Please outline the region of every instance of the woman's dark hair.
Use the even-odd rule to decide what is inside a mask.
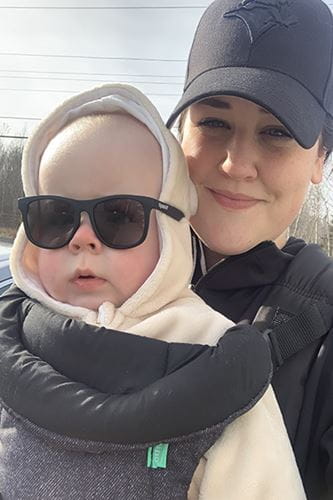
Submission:
[[[326,114],[321,136],[321,145],[325,152],[325,161],[328,160],[333,150],[333,118],[328,114]],[[188,108],[180,113],[177,123],[178,135],[179,140],[181,141],[183,137],[183,132],[186,115]]]
[[[321,136],[321,144],[325,151],[325,160],[327,161],[332,152],[333,148],[333,117],[327,114],[325,120]]]

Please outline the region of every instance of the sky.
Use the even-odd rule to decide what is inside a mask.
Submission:
[[[186,67],[186,60],[197,23],[206,6],[210,4],[209,0],[57,0],[0,0],[0,134],[28,135],[39,119],[46,115],[58,104],[73,94],[106,82],[124,82],[133,84],[149,96],[165,120],[168,116],[181,95]]]
[[[125,82],[133,84],[149,96],[165,120],[175,105],[181,93],[186,67],[186,60],[197,23],[205,8],[210,4],[209,0],[0,0],[0,135],[28,135],[32,128],[58,104],[75,93],[106,82]],[[333,5],[333,0],[327,0],[328,4]]]

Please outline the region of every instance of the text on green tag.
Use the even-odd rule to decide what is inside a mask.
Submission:
[[[149,447],[147,451],[147,467],[155,469],[160,468],[166,468],[167,466],[167,457],[168,449],[169,445],[165,443],[160,443],[160,444],[153,446]]]

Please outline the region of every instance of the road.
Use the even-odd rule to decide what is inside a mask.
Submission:
[[[7,255],[9,254],[9,250],[12,244],[0,241],[0,258],[3,255]]]

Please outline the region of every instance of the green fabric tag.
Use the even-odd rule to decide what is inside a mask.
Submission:
[[[167,466],[167,457],[168,449],[169,445],[165,443],[161,443],[159,444],[148,448],[147,453],[147,467],[155,469],[160,468],[166,468]]]

